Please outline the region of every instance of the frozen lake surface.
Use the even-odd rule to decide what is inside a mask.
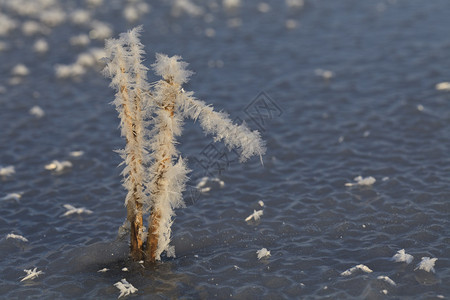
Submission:
[[[4,298],[75,299],[117,299],[120,293],[114,284],[125,279],[139,291],[125,297],[145,299],[272,299],[353,298],[376,299],[392,298],[448,299],[450,295],[450,89],[450,65],[450,1],[391,0],[369,1],[343,0],[267,1],[118,1],[0,0],[0,169],[0,293]],[[172,229],[177,256],[146,267],[128,260],[128,236],[120,238],[118,231],[125,219],[125,191],[121,185],[120,157],[112,151],[124,147],[112,101],[115,96],[100,72],[104,38],[117,35],[138,24],[144,24],[142,41],[146,48],[146,65],[153,64],[155,51],[182,57],[196,73],[185,87],[202,100],[261,131],[268,145],[263,167],[257,158],[239,165],[234,154],[204,135],[198,125],[187,121],[178,147],[193,171],[185,197],[187,208],[178,210]],[[436,258],[434,272],[416,268],[423,257]],[[414,257],[411,263],[393,261],[392,257],[401,249]],[[43,271],[37,278],[21,281],[28,270]],[[206,181],[201,190],[195,187],[203,176],[220,179]],[[257,250],[269,250],[271,255],[258,259]],[[245,218],[262,209],[259,220]],[[86,210],[79,214],[65,204]],[[58,167],[54,160],[67,163]],[[151,73],[150,82],[159,79]]]

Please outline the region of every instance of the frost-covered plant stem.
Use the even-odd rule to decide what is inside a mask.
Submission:
[[[186,83],[193,72],[186,70],[187,63],[181,61],[181,57],[177,56],[169,57],[163,54],[156,54],[156,62],[152,66],[156,74],[163,78],[152,85],[151,91],[146,79],[147,68],[142,65],[143,46],[139,40],[140,26],[128,32],[120,35],[119,39],[107,40],[106,47],[109,60],[104,72],[107,76],[112,78],[111,86],[117,90],[116,98],[113,102],[119,114],[122,136],[126,137],[126,147],[121,153],[126,166],[123,171],[125,187],[128,191],[126,198],[127,218],[131,225],[131,257],[139,261],[143,256],[150,263],[161,259],[161,254],[165,251],[168,256],[175,256],[174,248],[170,246],[174,209],[185,205],[182,196],[187,178],[188,170],[184,161],[175,149],[176,139],[181,133],[181,124],[184,118],[198,119],[201,126],[207,134],[213,135],[215,141],[222,141],[229,149],[236,148],[241,152],[241,163],[254,155],[262,156],[266,150],[258,131],[252,131],[244,124],[238,125],[233,123],[225,113],[214,111],[212,107],[193,97],[193,93],[184,91],[181,86]],[[149,213],[147,234],[143,223],[143,214]],[[147,125],[153,125],[150,131],[146,129]]]
[[[110,59],[104,71],[106,75],[112,78],[111,86],[117,90],[113,103],[119,113],[121,131],[121,135],[125,137],[126,141],[126,146],[124,150],[120,151],[126,165],[122,173],[124,177],[124,186],[128,191],[125,202],[127,209],[127,219],[130,223],[131,230],[130,235],[131,256],[136,260],[143,259],[143,234],[145,229],[143,227],[143,204],[145,200],[144,186],[143,185],[145,177],[144,168],[145,157],[143,107],[143,92],[142,88],[146,86],[145,77],[141,74],[147,69],[141,65],[141,55],[143,46],[140,43],[138,37],[139,28],[136,28],[126,34],[122,34],[118,40],[112,39],[108,40],[106,46]]]

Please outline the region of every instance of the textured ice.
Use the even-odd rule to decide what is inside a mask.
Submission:
[[[257,257],[259,260],[266,257],[270,257],[271,255],[270,250],[269,252],[266,248],[262,248],[262,249],[256,251],[257,255]]]
[[[437,258],[423,257],[420,263],[417,266],[415,270],[423,270],[427,272],[431,272],[435,273],[435,268],[434,270],[435,263],[438,259]]]
[[[342,276],[347,276],[351,275],[357,271],[359,270],[364,272],[367,273],[371,273],[373,272],[370,268],[365,265],[361,264],[359,264],[341,273]]]
[[[404,249],[402,249],[398,251],[397,252],[392,258],[395,262],[406,262],[407,264],[411,263],[414,257],[411,255],[406,253]]]
[[[130,294],[132,294],[138,291],[134,286],[125,279],[122,279],[121,281],[114,284],[119,290],[120,292],[120,294],[118,298],[125,296],[127,296]]]

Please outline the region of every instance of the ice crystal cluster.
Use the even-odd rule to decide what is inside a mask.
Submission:
[[[215,141],[222,141],[229,149],[236,148],[240,153],[241,163],[254,155],[262,156],[266,149],[258,131],[252,131],[244,124],[238,125],[233,123],[226,113],[214,111],[213,107],[194,97],[192,92],[186,92],[182,87],[193,73],[185,68],[189,65],[182,61],[180,56],[169,56],[162,54],[156,54],[156,61],[151,67],[162,79],[150,85],[147,81],[147,67],[143,65],[144,48],[140,40],[141,25],[120,35],[118,39],[108,39],[106,45],[107,63],[103,73],[112,80],[110,86],[116,90],[114,104],[119,114],[121,134],[126,140],[126,148],[120,151],[125,167],[123,171],[124,186],[128,192],[125,202],[128,211],[127,218],[131,225],[131,256],[138,261],[145,257],[149,261],[159,260],[164,250],[168,256],[174,256],[174,249],[170,245],[172,219],[174,215],[174,209],[185,206],[182,196],[187,179],[188,169],[185,161],[179,154],[175,147],[177,137],[181,135],[183,119],[188,118],[198,122],[206,134],[212,135]],[[143,224],[143,217],[149,215],[147,231]]]

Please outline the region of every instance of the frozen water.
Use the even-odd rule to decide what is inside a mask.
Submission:
[[[449,297],[450,177],[450,92],[437,84],[450,82],[448,1],[395,0],[371,1],[190,0],[204,11],[197,17],[184,12],[178,17],[172,17],[172,1],[148,1],[153,7],[132,25],[123,14],[124,7],[137,1],[61,0],[0,0],[0,24],[7,15],[9,27],[0,26],[0,198],[23,191],[21,200],[0,200],[0,291],[4,299],[117,299],[121,291],[112,285],[125,277],[139,291],[124,298],[150,299],[256,299],[440,299]],[[187,207],[178,211],[172,229],[177,258],[163,257],[161,263],[146,266],[127,259],[129,231],[123,227],[121,240],[116,233],[126,217],[118,156],[110,150],[123,148],[124,142],[119,136],[117,115],[109,104],[115,95],[99,72],[104,40],[88,38],[94,19],[109,24],[113,36],[143,23],[142,41],[148,53],[160,52],[183,57],[195,72],[185,90],[193,90],[200,99],[229,114],[232,120],[245,120],[251,130],[259,129],[268,146],[263,168],[256,158],[241,166],[234,152],[204,136],[196,123],[186,122],[178,146],[193,174],[184,197]],[[77,76],[58,78],[54,66],[75,64],[80,53],[93,53],[97,65],[76,70]],[[66,20],[53,28],[40,22],[40,10],[55,5],[66,13]],[[43,168],[53,160],[70,160],[73,166],[58,173]],[[374,185],[345,187],[357,174],[376,178]],[[208,181],[209,193],[200,193],[195,184],[204,176],[225,181],[224,189],[219,182]],[[341,277],[342,272],[361,262],[374,270]],[[94,212],[63,217],[66,202],[77,208],[84,207]],[[416,269],[422,257],[436,258],[434,272]],[[266,202],[261,222],[243,221],[254,210],[261,210],[258,200]],[[390,259],[401,249],[415,258],[408,264]],[[31,72],[27,76],[11,75],[11,70],[21,63]],[[315,69],[331,70],[335,75],[328,81],[314,75]],[[44,38],[49,50],[40,54],[34,51],[35,41]],[[26,274],[24,269],[46,272],[33,280],[20,281]],[[255,251],[264,247],[272,252],[271,258],[258,260]],[[40,119],[28,113],[33,106],[41,107],[46,115]],[[83,34],[88,44],[71,45],[70,38]],[[259,2],[265,2],[272,8],[264,15],[256,9]],[[29,242],[5,238],[10,233],[25,236]],[[29,21],[34,32],[23,33],[24,24]],[[386,275],[396,283],[396,287],[377,277]],[[69,152],[82,150],[85,154],[74,158]],[[204,35],[207,28],[215,30],[213,38]],[[75,25],[72,12],[82,10]],[[144,64],[154,62],[150,54]],[[263,89],[267,96],[256,97]]]

